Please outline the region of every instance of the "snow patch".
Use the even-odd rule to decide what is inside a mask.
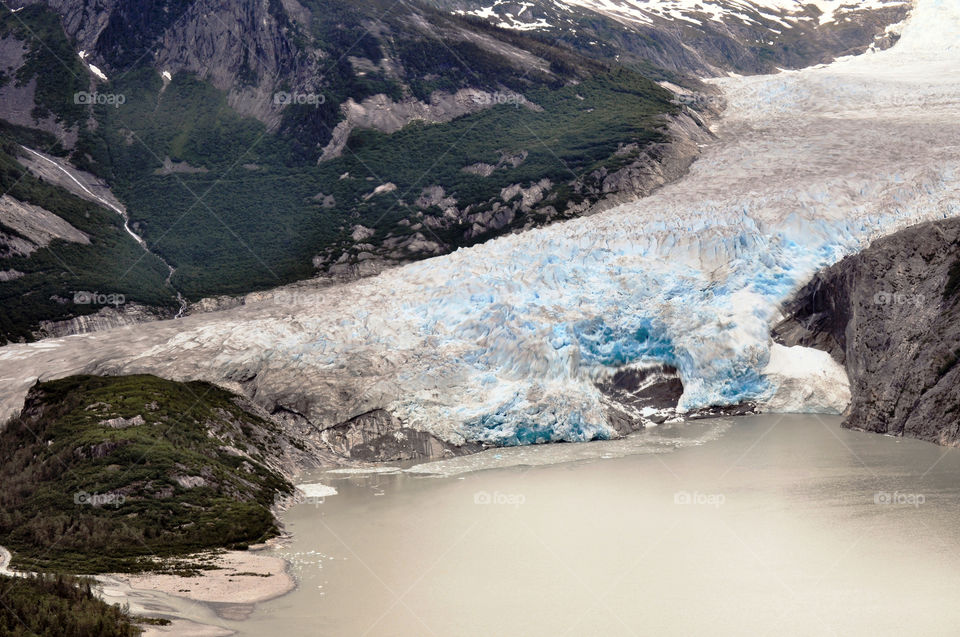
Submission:
[[[733,19],[749,24],[760,24],[754,17],[759,17],[776,22],[783,26],[790,27],[785,19],[809,21],[815,19],[806,13],[806,7],[812,5],[821,12],[817,21],[820,25],[835,21],[839,11],[858,10],[871,10],[908,4],[908,0],[860,0],[856,2],[848,0],[623,0],[568,0],[554,3],[561,7],[572,5],[577,6],[618,19],[643,24],[652,24],[654,17],[670,20],[681,20],[701,25],[704,19],[715,22],[726,22]],[[500,0],[485,10],[496,15],[495,8],[504,1]]]
[[[104,81],[108,81],[107,76],[96,66],[92,64],[88,64],[89,69],[95,76]]]

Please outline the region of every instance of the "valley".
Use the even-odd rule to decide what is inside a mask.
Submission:
[[[960,91],[949,69],[956,50],[945,45],[958,16],[942,5],[921,5],[897,46],[816,69],[718,81],[730,106],[709,144],[686,178],[643,199],[595,215],[513,235],[340,286],[304,284],[254,296],[231,310],[0,349],[1,375],[4,414],[14,414],[33,381],[81,373],[150,373],[177,380],[207,380],[245,394],[288,426],[323,440],[324,432],[347,423],[361,431],[369,418],[385,416],[388,428],[419,430],[454,446],[470,441],[505,444],[616,437],[606,418],[610,408],[594,384],[619,368],[664,364],[678,368],[683,385],[680,411],[716,405],[791,402],[786,392],[802,391],[807,410],[839,414],[847,404],[832,393],[837,366],[825,354],[809,366],[784,365],[765,373],[772,354],[804,357],[803,350],[779,351],[768,333],[781,302],[819,269],[906,225],[956,214],[957,125],[953,116]],[[930,39],[933,22],[945,36]]]
[[[0,10],[0,603],[0,634],[48,635],[58,621],[79,635],[258,635],[853,634],[947,634],[957,620],[943,593],[956,586],[954,510],[960,499],[957,302],[960,284],[960,6],[946,0],[736,0],[512,1],[168,0],[31,0]],[[28,622],[19,617],[31,603],[46,609]]]

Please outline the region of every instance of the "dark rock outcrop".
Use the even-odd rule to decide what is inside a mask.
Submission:
[[[596,385],[604,396],[604,404],[606,408],[608,420],[619,434],[624,435],[642,428],[650,424],[660,424],[675,415],[675,408],[683,392],[683,386],[678,370],[669,366],[658,366],[648,369],[624,369]]]
[[[952,446],[960,444],[960,326],[960,218],[917,225],[874,242],[869,248],[819,273],[784,308],[787,318],[773,329],[775,338],[788,345],[801,345],[824,349],[845,365],[851,382],[852,402],[844,425],[851,428],[918,438]]]

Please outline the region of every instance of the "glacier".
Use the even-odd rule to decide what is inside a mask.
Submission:
[[[621,369],[668,365],[678,368],[684,388],[679,411],[752,401],[768,410],[838,412],[845,406],[842,369],[812,352],[774,346],[768,332],[782,301],[820,269],[907,225],[960,214],[960,4],[952,0],[918,0],[896,46],[818,67],[773,75],[716,79],[729,106],[715,130],[718,140],[706,148],[687,176],[644,199],[597,214],[506,237],[333,288],[310,283],[248,296],[242,307],[166,321],[0,348],[0,419],[15,414],[32,382],[79,373],[151,373],[176,380],[203,379],[240,391],[270,411],[298,417],[320,430],[375,409],[387,410],[404,425],[458,444],[466,440],[505,445],[615,438],[596,384]]]

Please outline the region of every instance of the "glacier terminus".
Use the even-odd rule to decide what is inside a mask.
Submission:
[[[710,144],[686,177],[644,199],[591,216],[509,236],[347,284],[294,286],[251,296],[237,309],[0,348],[0,418],[16,413],[32,383],[79,373],[115,374],[150,373],[177,380],[205,379],[240,391],[269,411],[293,413],[321,429],[374,410],[387,411],[405,427],[426,431],[448,442],[480,441],[501,445],[614,437],[597,384],[622,369],[675,366],[684,385],[678,411],[751,402],[768,411],[842,412],[849,398],[844,369],[821,352],[775,345],[769,335],[781,302],[820,269],[909,224],[960,215],[960,4],[952,0],[919,0],[894,47],[799,71],[715,80],[729,104]]]

